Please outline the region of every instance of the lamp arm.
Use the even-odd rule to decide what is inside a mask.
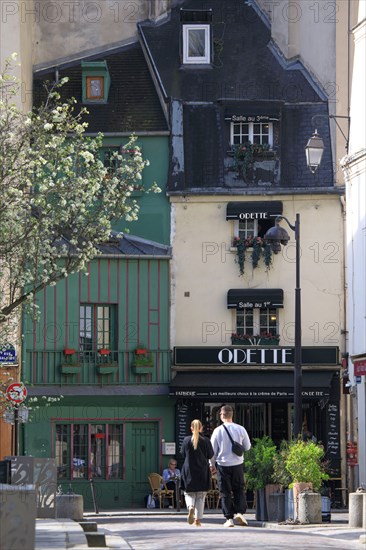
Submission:
[[[275,221],[278,222],[282,220],[285,220],[291,229],[292,230],[296,233],[296,225],[291,224],[289,220],[284,216],[280,215],[281,216],[277,216]]]
[[[334,115],[317,114],[312,117],[311,121],[312,125],[315,125],[313,121],[317,118],[321,118],[334,119],[335,122],[337,126],[345,140],[346,144],[345,146],[347,154],[348,152],[349,141],[350,123],[350,116]],[[337,120],[338,118],[343,119],[347,119],[348,123],[348,125],[347,136],[346,136]]]

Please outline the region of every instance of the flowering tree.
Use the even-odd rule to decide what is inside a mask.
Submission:
[[[0,320],[3,330],[19,306],[32,303],[33,295],[46,286],[54,284],[71,273],[83,270],[88,262],[97,254],[99,244],[109,239],[113,222],[122,219],[129,221],[137,218],[138,204],[130,197],[135,185],[141,178],[141,172],[147,164],[133,138],[126,147],[127,153],[116,153],[114,157],[114,170],[112,175],[98,158],[103,136],[89,138],[84,135],[87,126],[85,109],[76,114],[74,100],[61,101],[60,85],[55,85],[49,90],[45,104],[29,113],[23,113],[14,105],[19,86],[12,75],[11,61],[7,61],[4,71],[0,75]]]

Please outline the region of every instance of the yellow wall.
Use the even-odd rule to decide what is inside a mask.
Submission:
[[[230,334],[235,331],[235,311],[227,309],[227,291],[232,288],[282,288],[284,292],[284,307],[280,312],[281,345],[293,345],[294,329],[295,247],[294,234],[283,220],[282,224],[292,238],[282,253],[273,257],[273,265],[267,273],[262,262],[254,271],[250,264],[250,251],[246,253],[245,273],[240,277],[238,265],[235,261],[235,251],[230,251],[233,235],[234,221],[226,221],[226,206],[228,201],[220,197],[199,197],[177,198],[173,197],[172,201],[172,242],[174,255],[172,269],[172,345],[180,346],[185,345],[193,346],[230,344]],[[301,214],[301,252],[302,324],[302,345],[307,346],[321,345],[342,346],[341,332],[344,328],[343,283],[342,222],[340,197],[319,195],[306,197],[276,196],[275,200],[283,200],[283,214],[294,224],[296,212]],[[229,201],[258,200],[258,197],[230,197]]]

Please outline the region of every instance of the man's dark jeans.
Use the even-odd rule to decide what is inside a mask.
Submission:
[[[245,513],[247,506],[245,491],[243,464],[239,465],[233,466],[225,466],[217,465],[217,479],[222,501],[222,508],[224,516],[228,519],[233,519],[235,513]]]

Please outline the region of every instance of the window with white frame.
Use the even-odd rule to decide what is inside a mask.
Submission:
[[[276,336],[279,332],[278,325],[278,310],[275,308],[244,308],[236,311],[236,334],[242,336],[246,335],[251,336],[259,336],[264,334]]]
[[[123,425],[98,423],[94,424],[71,424],[56,424],[55,454],[58,478],[75,479],[88,479],[95,477],[104,479],[117,478],[121,479],[123,471]]]
[[[210,25],[204,24],[193,24],[191,25],[183,25],[183,64],[210,64]]]
[[[234,236],[243,239],[247,239],[251,237],[259,237],[263,238],[268,229],[274,226],[274,218],[272,219],[262,219],[236,220],[234,227]]]
[[[265,145],[272,149],[273,143],[273,124],[269,122],[231,122],[230,131],[230,141],[231,145],[238,145],[250,142],[253,144],[261,145]]]

